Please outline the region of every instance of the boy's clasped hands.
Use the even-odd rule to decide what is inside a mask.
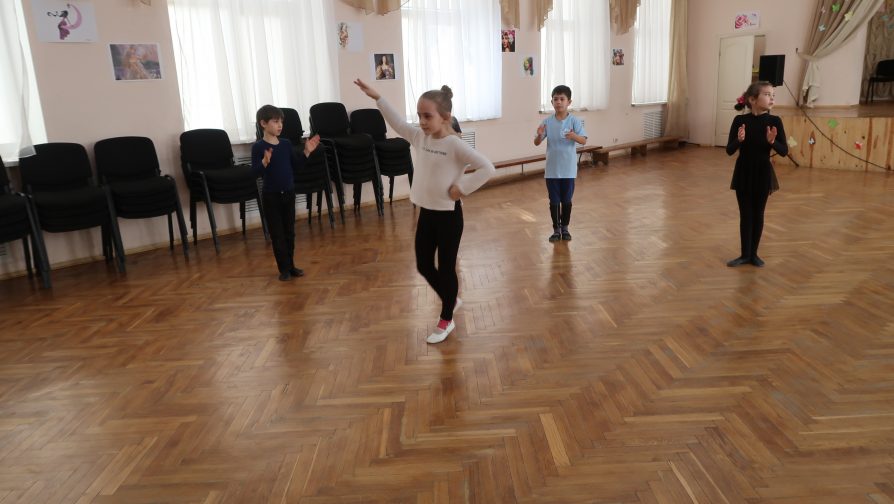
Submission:
[[[304,155],[309,158],[310,154],[317,148],[320,142],[320,138],[319,135],[315,135],[309,138],[305,142]],[[264,155],[262,159],[262,163],[265,168],[269,165],[271,158],[273,150],[272,148],[268,148],[264,151]]]

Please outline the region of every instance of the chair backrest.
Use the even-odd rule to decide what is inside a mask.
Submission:
[[[351,132],[356,133],[364,133],[369,135],[376,141],[382,141],[386,139],[387,127],[383,117],[378,109],[367,108],[354,110],[350,115]]]
[[[90,162],[86,150],[81,144],[61,142],[34,145],[35,155],[21,158],[19,162],[23,186],[28,192],[37,191],[57,191],[90,185],[93,177]]]
[[[9,177],[4,164],[1,157],[0,159],[0,194],[4,193],[8,193],[12,190]]]
[[[98,175],[106,182],[110,182],[148,178],[160,175],[159,163],[154,145],[151,139],[144,137],[127,136],[103,139],[97,142],[94,146],[95,161]]]
[[[281,108],[283,115],[283,128],[280,136],[289,140],[294,145],[300,145],[304,132],[298,111],[291,108]]]
[[[183,132],[180,137],[181,159],[185,173],[188,173],[187,163],[192,170],[203,170],[227,168],[232,167],[234,163],[234,157],[231,144],[228,135],[224,130],[216,129],[197,129]]]
[[[882,60],[877,63],[876,68],[875,77],[894,77],[894,59],[889,59],[887,60]]]
[[[343,136],[349,134],[350,126],[347,111],[343,104],[335,102],[326,102],[313,105],[310,109],[311,134],[318,134],[322,137],[334,137]]]

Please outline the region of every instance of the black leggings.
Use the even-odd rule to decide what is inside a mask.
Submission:
[[[764,221],[764,213],[769,195],[769,193],[752,193],[739,190],[736,190],[736,196],[739,208],[740,216],[741,257],[751,259],[757,256],[757,252],[762,233]]]
[[[295,191],[285,191],[283,192],[264,192],[262,195],[265,214],[273,247],[274,256],[280,273],[285,273],[294,267],[295,229]]]
[[[417,224],[415,239],[415,246],[417,269],[439,296],[442,302],[441,319],[452,320],[458,292],[458,278],[456,272],[456,261],[464,224],[461,205],[458,200],[453,211],[438,211],[421,208]],[[437,251],[437,268],[435,264],[435,255]]]

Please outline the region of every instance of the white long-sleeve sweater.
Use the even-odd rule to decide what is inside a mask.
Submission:
[[[480,188],[495,172],[494,165],[485,157],[470,147],[458,137],[453,134],[438,140],[424,133],[419,127],[409,124],[383,97],[375,102],[388,123],[396,133],[408,141],[414,147],[414,175],[410,195],[411,201],[418,206],[431,210],[454,210],[455,202],[448,196],[451,185],[456,184],[465,196]],[[464,174],[467,165],[476,170],[472,173]]]

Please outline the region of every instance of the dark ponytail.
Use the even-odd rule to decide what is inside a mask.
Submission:
[[[740,111],[746,108],[750,108],[751,106],[749,98],[757,98],[765,87],[773,87],[772,83],[765,81],[756,81],[749,85],[749,86],[743,94],[738,98],[735,107],[734,105],[735,110]]]

